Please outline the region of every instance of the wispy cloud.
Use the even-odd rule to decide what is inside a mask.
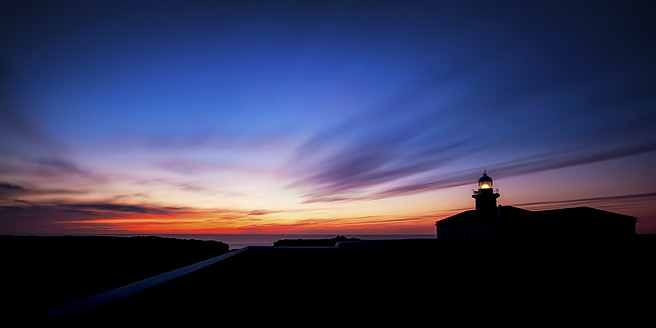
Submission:
[[[654,99],[648,98],[637,102],[631,99],[633,92],[616,85],[604,85],[590,81],[578,81],[579,85],[565,84],[538,92],[529,88],[525,94],[509,94],[504,88],[506,81],[501,81],[496,86],[479,89],[475,99],[468,99],[458,92],[443,94],[439,89],[461,90],[462,84],[483,82],[465,75],[444,85],[430,85],[437,95],[410,91],[399,100],[391,99],[388,103],[357,114],[338,124],[319,131],[298,148],[289,165],[295,169],[294,182],[289,186],[302,191],[306,202],[327,202],[348,200],[385,198],[468,184],[484,168],[494,170],[496,177],[508,177],[623,158],[656,151],[656,138],[652,132],[654,115],[646,109],[653,106]],[[608,94],[612,94],[614,103],[621,99],[624,106],[632,106],[630,115],[622,114],[610,103]],[[593,108],[611,117],[616,117],[615,121],[589,121]],[[577,107],[570,112],[551,108]],[[518,67],[508,66],[511,71]]]
[[[17,178],[26,177],[30,179],[38,178],[43,179],[48,179],[67,180],[72,178],[77,179],[83,179],[88,181],[97,183],[106,181],[106,177],[102,174],[90,168],[84,167],[78,164],[75,159],[68,159],[60,155],[54,155],[47,157],[35,157],[31,155],[4,154],[0,153],[0,175]]]
[[[493,170],[497,179],[567,167],[626,157],[656,150],[656,143],[649,142],[624,148],[614,149],[599,148],[595,149],[571,149],[567,151],[551,153],[545,153],[524,158],[520,158],[510,161],[487,166],[487,168]],[[404,195],[431,190],[471,184],[473,176],[480,173],[480,168],[473,169],[451,173],[422,181],[402,185],[370,196],[373,199]]]
[[[15,198],[19,197],[42,196],[47,195],[55,197],[55,196],[68,195],[74,195],[85,194],[85,190],[59,188],[47,188],[23,185],[8,183],[0,183],[0,204],[7,203],[7,202],[11,203]]]
[[[0,182],[0,190],[15,191],[22,191],[26,189],[18,185],[8,183]]]
[[[65,228],[69,231],[86,232],[99,232],[104,230],[141,232],[150,231],[175,231],[187,229],[191,231],[212,231],[212,229],[228,229],[236,225],[252,224],[262,221],[262,216],[282,212],[278,210],[267,210],[263,209],[249,210],[222,208],[203,208],[181,207],[153,204],[135,204],[112,202],[67,203],[63,202],[34,202],[21,199],[14,199],[8,205],[0,206],[0,230],[4,233],[21,233],[25,232],[40,233],[52,233]]]
[[[247,213],[248,216],[259,216],[271,214],[275,213],[279,213],[280,211],[262,210],[253,210]]]
[[[453,129],[442,122],[428,124],[429,116],[438,115],[416,106],[428,97],[422,92],[417,95],[411,92],[415,99],[393,99],[388,103],[360,113],[335,126],[329,127],[316,133],[298,148],[288,164],[294,168],[295,180],[289,187],[305,190],[306,202],[329,201],[362,198],[366,190],[433,171],[454,160],[484,146],[472,143],[471,136],[459,134],[448,135]]]
[[[171,213],[173,208],[168,207],[166,208],[160,208],[144,206],[132,205],[117,204],[105,203],[107,204],[99,203],[91,203],[89,204],[71,204],[61,205],[59,206],[65,209],[77,210],[90,211],[101,211],[99,212],[108,211],[112,212],[133,213],[137,213],[142,214],[146,213],[155,214],[167,214]]]
[[[638,204],[646,202],[655,203],[656,201],[656,193],[641,193],[637,194],[631,194],[597,197],[581,198],[561,200],[543,201],[514,204],[516,206],[524,206],[528,208],[537,210],[576,206],[601,206],[605,208],[618,209],[623,209],[632,207]]]

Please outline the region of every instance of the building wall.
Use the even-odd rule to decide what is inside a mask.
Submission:
[[[565,252],[575,249],[582,249],[620,246],[635,236],[635,219],[624,215],[587,208],[568,209],[539,212],[529,212],[516,215],[496,217],[488,224],[465,224],[457,225],[458,221],[452,221],[447,224],[438,224],[437,237],[440,242],[472,249],[477,249],[494,251],[527,252],[539,251],[546,252]]]
[[[450,226],[438,228],[438,232],[437,236],[439,241],[452,245],[475,249],[498,251],[500,250],[499,235],[499,227],[496,225],[477,225],[475,226]]]

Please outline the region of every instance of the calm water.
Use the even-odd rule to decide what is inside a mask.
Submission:
[[[275,241],[282,239],[328,239],[336,237],[338,235],[324,235],[292,234],[156,234],[155,236],[170,237],[185,239],[211,240],[224,242],[230,246],[230,249],[237,249],[249,246],[272,246]],[[435,235],[343,235],[349,238],[359,238],[365,240],[405,239],[412,238],[435,238]]]

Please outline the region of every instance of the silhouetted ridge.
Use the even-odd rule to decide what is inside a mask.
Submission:
[[[4,309],[13,315],[29,315],[59,305],[143,279],[223,254],[229,251],[228,245],[222,242],[158,237],[152,236],[119,237],[113,236],[0,236],[0,248],[3,252],[0,277],[2,281],[3,298],[7,303]]]

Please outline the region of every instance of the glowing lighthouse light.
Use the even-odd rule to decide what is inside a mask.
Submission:
[[[485,170],[483,175],[478,181],[478,190],[474,190],[472,197],[476,199],[476,207],[477,213],[488,216],[492,216],[497,214],[497,205],[496,200],[500,195],[494,192],[493,187],[493,183],[492,178],[487,175]]]
[[[492,184],[492,180],[484,171],[484,175],[479,179],[478,184],[479,190],[490,189],[492,189],[493,183]]]

